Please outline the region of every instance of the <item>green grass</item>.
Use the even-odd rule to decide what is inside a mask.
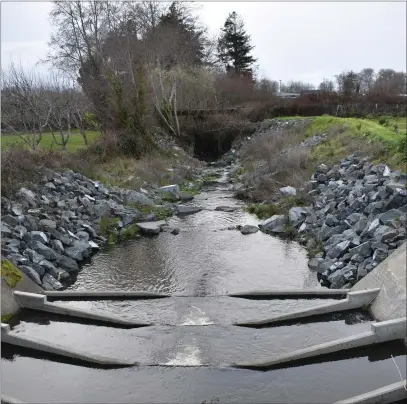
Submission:
[[[279,206],[275,204],[272,204],[260,203],[258,204],[251,204],[246,207],[246,209],[249,213],[254,214],[260,219],[265,219],[269,218],[274,215],[279,214],[281,211]]]
[[[339,127],[342,130],[354,135],[362,136],[366,134],[373,139],[389,142],[393,142],[403,137],[403,133],[397,133],[393,127],[380,125],[377,120],[373,120],[354,118],[340,118],[327,115],[323,115],[316,118],[311,122],[306,131],[306,136],[319,135],[328,132],[329,129],[335,126]]]
[[[399,131],[399,134],[392,125],[387,126],[381,125],[376,120],[353,118],[341,118],[324,115],[314,119],[306,128],[305,135],[307,137],[315,135],[328,134],[327,140],[321,144],[313,148],[311,155],[312,159],[316,162],[323,162],[327,164],[335,163],[342,158],[357,151],[359,151],[370,156],[376,164],[383,162],[394,168],[404,168],[402,147],[400,149],[400,142],[406,138],[406,132]]]
[[[142,205],[138,203],[133,203],[129,205],[129,206],[133,207],[140,211],[142,214],[146,215],[152,213],[154,213],[158,221],[159,220],[163,220],[168,217],[170,217],[173,215],[173,211],[170,207],[162,206],[150,206]]]
[[[79,149],[86,147],[83,138],[77,130],[73,130],[69,140],[66,146],[66,151],[74,152]],[[1,143],[2,151],[13,145],[18,145],[24,147],[28,147],[22,139],[18,135],[12,134],[3,135],[1,137]],[[52,150],[62,150],[62,147],[56,144],[55,143],[52,135],[49,131],[43,134],[43,136],[40,145],[41,148],[46,149],[50,149],[52,145]],[[88,142],[90,144],[96,141],[100,136],[100,131],[86,131]],[[59,138],[56,134],[56,137],[59,141]]]

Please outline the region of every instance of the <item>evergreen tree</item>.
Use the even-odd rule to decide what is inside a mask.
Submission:
[[[179,63],[187,63],[191,65],[200,65],[203,63],[205,42],[204,31],[197,26],[196,20],[192,15],[191,11],[181,3],[173,2],[170,6],[167,13],[161,16],[157,29],[161,33],[172,38],[170,50],[168,48],[164,58],[164,63],[168,68]]]
[[[221,30],[221,34],[218,43],[218,51],[219,57],[228,72],[232,71],[235,73],[244,73],[253,71],[251,67],[256,60],[258,60],[249,54],[254,47],[250,45],[250,35],[247,34],[244,28],[244,23],[240,16],[235,12],[231,12],[225,22],[224,26]]]

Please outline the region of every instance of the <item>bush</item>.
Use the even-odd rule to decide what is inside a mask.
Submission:
[[[274,215],[279,214],[280,212],[279,206],[275,204],[249,204],[246,209],[249,213],[254,214],[260,219],[265,219],[269,218]]]

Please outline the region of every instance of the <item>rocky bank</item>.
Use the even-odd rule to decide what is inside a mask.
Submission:
[[[312,200],[304,206],[293,206],[281,214],[276,214],[257,224],[261,231],[283,237],[288,235],[307,247],[310,256],[309,265],[310,269],[317,272],[321,285],[333,288],[348,287],[361,279],[403,243],[406,238],[406,215],[407,209],[406,174],[399,171],[392,171],[386,164],[375,164],[357,154],[351,155],[332,166],[320,164],[308,182],[298,190],[289,186],[281,187],[279,191],[279,199],[292,198],[298,194],[305,195],[307,200]],[[230,169],[231,177],[237,196],[244,195],[246,184],[236,176],[241,166],[239,156],[239,150],[252,139],[247,137],[224,157],[223,164],[231,165]],[[314,136],[303,143],[302,147],[312,147],[324,141],[324,136]],[[295,124],[295,120],[287,122],[275,122],[276,128]],[[253,136],[272,136],[272,132],[258,133]]]
[[[152,186],[148,191],[143,189],[139,191],[123,189],[116,187],[109,188],[80,174],[69,171],[61,173],[49,171],[45,174],[40,182],[23,187],[11,198],[1,197],[1,228],[2,260],[9,260],[26,275],[45,290],[60,290],[70,283],[72,274],[79,271],[81,263],[110,241],[117,241],[145,234],[156,234],[164,230],[176,235],[179,230],[170,228],[160,219],[173,214],[186,214],[196,212],[199,208],[182,205],[182,202],[194,199],[191,194],[181,191],[177,184],[164,187]]]

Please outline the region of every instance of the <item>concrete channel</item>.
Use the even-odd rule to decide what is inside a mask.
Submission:
[[[14,291],[14,295],[21,308],[36,310],[69,316],[104,322],[112,324],[130,327],[140,327],[153,325],[149,323],[142,323],[142,322],[129,319],[125,319],[119,316],[113,314],[109,315],[97,313],[87,310],[79,309],[71,307],[58,305],[47,301],[47,296],[25,292]]]
[[[344,400],[338,401],[333,404],[389,404],[397,402],[404,400],[407,402],[407,380],[403,380],[368,392],[360,395],[349,398]]]
[[[275,323],[280,322],[319,315],[355,309],[361,308],[370,305],[376,297],[380,291],[380,287],[375,289],[351,292],[348,292],[346,299],[342,299],[336,302],[325,304],[310,308],[291,312],[262,320],[240,322],[233,324],[238,326],[253,327],[260,327]]]
[[[406,338],[406,316],[404,318],[371,323],[371,331],[366,332],[312,346],[295,351],[288,354],[279,355],[274,358],[265,361],[243,362],[234,363],[232,367],[262,370],[275,367],[278,365],[284,365],[288,363],[331,353],[369,345],[377,344],[389,341]]]
[[[106,357],[98,355],[89,354],[72,348],[68,348],[57,344],[43,341],[35,338],[23,336],[12,332],[9,325],[1,323],[1,338],[2,342],[13,345],[45,352],[66,357],[99,365],[120,367],[133,366],[139,365],[137,362],[132,362],[120,359]]]

